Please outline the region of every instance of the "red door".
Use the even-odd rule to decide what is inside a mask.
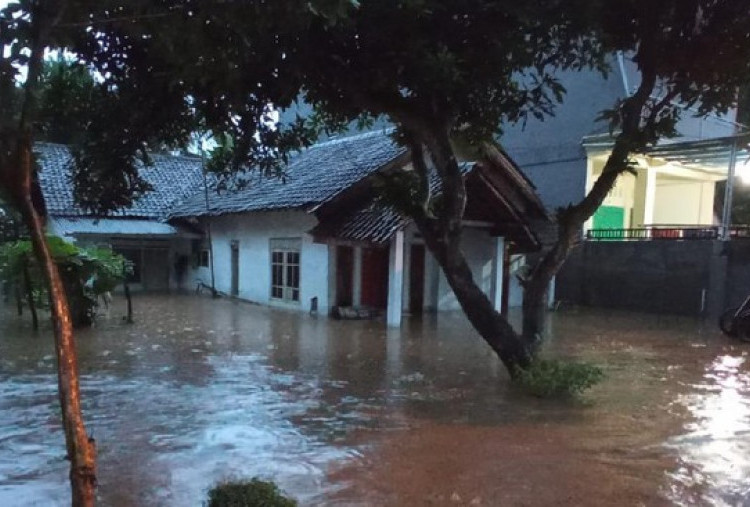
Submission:
[[[367,248],[362,250],[362,275],[361,298],[362,305],[379,309],[383,309],[387,307],[388,286],[388,277],[389,253],[388,249],[382,248]]]

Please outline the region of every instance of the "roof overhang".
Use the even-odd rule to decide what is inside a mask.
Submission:
[[[84,217],[54,217],[49,217],[49,225],[59,236],[69,236],[94,235],[111,237],[115,236],[136,237],[154,237],[171,238],[175,237],[190,238],[198,238],[200,235],[182,228],[152,219],[132,218],[106,218]]]
[[[737,163],[746,163],[750,158],[750,132],[731,136],[697,140],[684,140],[684,138],[665,139],[654,146],[649,147],[638,155],[644,156],[717,176],[726,177],[734,153]],[[583,139],[583,147],[590,153],[602,152],[610,150],[614,143],[614,138],[607,134],[602,135],[590,136]]]

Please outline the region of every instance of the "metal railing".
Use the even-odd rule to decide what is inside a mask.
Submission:
[[[709,240],[720,239],[722,226],[707,225],[670,225],[650,225],[639,228],[605,229],[589,229],[586,233],[586,239],[594,241],[637,241],[660,240]],[[729,228],[729,237],[733,239],[738,238],[750,238],[750,225],[734,225]]]

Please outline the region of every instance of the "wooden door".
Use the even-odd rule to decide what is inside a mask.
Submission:
[[[362,260],[361,301],[363,306],[380,309],[385,309],[387,305],[389,272],[389,252],[387,248],[367,248],[362,250]]]

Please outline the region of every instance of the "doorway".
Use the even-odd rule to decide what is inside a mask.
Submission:
[[[362,268],[361,301],[363,306],[379,309],[383,309],[387,308],[388,290],[389,268],[389,251],[385,248],[364,248],[362,251]]]
[[[231,242],[231,295],[237,297],[239,294],[239,243],[236,239]]]
[[[416,315],[421,315],[424,307],[425,262],[425,249],[424,245],[418,244],[413,244],[410,249],[409,278],[409,313]]]
[[[336,253],[336,306],[345,307],[349,307],[353,306],[353,283],[354,261],[354,249],[349,246],[338,246]]]

